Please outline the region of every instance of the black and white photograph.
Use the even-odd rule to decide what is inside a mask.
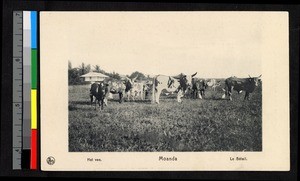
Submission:
[[[151,13],[147,14],[137,13],[113,13],[111,17],[99,16],[92,25],[87,25],[88,21],[72,24],[72,19],[68,28],[70,32],[75,29],[68,37],[70,46],[68,68],[69,152],[137,152],[188,151],[196,152],[209,151],[262,151],[262,79],[261,64],[262,58],[260,46],[262,39],[261,18],[249,18],[213,16],[209,19],[191,14],[180,13],[171,18],[168,13]],[[183,17],[178,20],[177,16]]]

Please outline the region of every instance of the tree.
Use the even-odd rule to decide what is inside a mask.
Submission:
[[[71,70],[72,69],[72,65],[71,61],[68,61],[68,70]]]
[[[85,74],[91,71],[91,67],[90,64],[86,65],[83,63],[78,67],[80,74],[81,75]]]
[[[131,79],[137,77],[136,81],[137,80],[142,80],[146,78],[146,77],[143,73],[136,71],[132,73],[129,77]]]
[[[120,80],[121,78],[119,74],[115,72],[113,72],[110,76],[115,79]]]
[[[101,73],[101,70],[99,65],[95,65],[94,68],[94,70],[92,71],[96,72]]]
[[[89,63],[86,67],[85,72],[85,74],[90,72],[91,70],[91,65]]]
[[[82,82],[82,80],[80,78],[80,71],[76,68],[71,68],[73,69],[69,69],[68,72],[68,81],[69,85],[74,85],[81,84]]]

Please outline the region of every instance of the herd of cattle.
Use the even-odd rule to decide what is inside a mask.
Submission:
[[[136,77],[132,79],[126,77],[126,80],[115,80],[103,81],[98,83],[94,83],[91,85],[90,92],[91,104],[95,103],[95,110],[96,108],[97,101],[102,110],[105,104],[107,106],[107,99],[112,98],[112,94],[119,94],[119,101],[121,104],[126,94],[128,100],[135,100],[135,98],[139,98],[143,100],[148,97],[151,97],[152,103],[156,103],[159,104],[160,96],[164,90],[166,94],[171,93],[177,93],[177,102],[182,102],[181,98],[186,95],[188,95],[196,99],[201,99],[205,94],[205,90],[209,85],[215,91],[216,87],[221,85],[220,81],[213,79],[207,80],[193,77],[198,73],[191,75],[187,75],[181,74],[177,76],[172,76],[158,75],[154,77],[152,83],[150,84],[140,82],[136,82]],[[225,81],[225,87],[221,89],[224,91],[223,99],[229,96],[229,100],[232,100],[232,91],[234,90],[240,93],[245,90],[245,95],[244,100],[249,100],[249,94],[253,92],[258,85],[261,75],[258,77],[241,78],[233,77],[227,78]]]

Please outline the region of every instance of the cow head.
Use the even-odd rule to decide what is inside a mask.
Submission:
[[[207,89],[208,85],[207,81],[205,80],[203,80],[202,84],[204,89]]]
[[[191,88],[192,82],[192,78],[198,73],[196,72],[195,74],[191,75],[187,75],[181,74],[177,76],[174,77],[174,78],[179,80],[180,86],[183,90],[184,91],[188,89],[190,86]]]
[[[260,79],[262,75],[261,75],[257,77],[251,77],[249,74],[248,77],[249,75],[248,81],[252,84],[256,86],[258,86]]]
[[[171,77],[170,76],[167,84],[168,88],[171,88],[174,84],[175,80]]]

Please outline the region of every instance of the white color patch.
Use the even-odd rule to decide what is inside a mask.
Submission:
[[[26,30],[30,30],[31,28],[31,12],[29,11],[23,11],[23,29]]]

